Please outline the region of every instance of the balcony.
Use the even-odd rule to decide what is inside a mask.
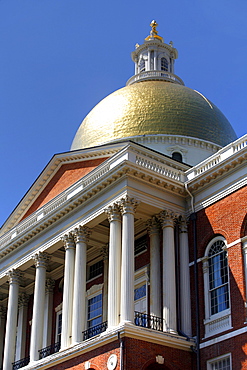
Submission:
[[[11,369],[15,370],[19,369],[27,365],[28,365],[29,361],[30,363],[30,358],[29,356],[27,357],[17,361],[12,364],[13,366],[13,368]]]
[[[86,340],[100,334],[105,331],[106,331],[107,327],[107,321],[106,321],[102,323],[101,323],[90,328],[83,332],[83,340]]]
[[[166,326],[163,319],[155,316],[154,315],[150,315],[148,314],[135,311],[134,322],[136,326],[144,327],[158,331],[164,331],[166,327]]]
[[[133,76],[127,81],[126,86],[130,85],[136,82],[146,80],[162,80],[175,83],[182,85],[184,85],[184,82],[177,76],[172,73],[171,73],[167,71],[163,71],[152,70],[148,71],[143,71]]]
[[[39,358],[42,359],[50,355],[59,351],[61,346],[60,340],[59,342],[56,342],[56,343],[41,349],[40,351],[39,349]]]

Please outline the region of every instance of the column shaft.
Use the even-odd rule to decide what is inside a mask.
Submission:
[[[45,299],[44,318],[43,339],[42,349],[50,345],[51,343],[51,337],[52,331],[51,333],[52,325],[53,304],[53,290],[55,285],[55,281],[53,279],[49,278],[46,281],[46,290]]]
[[[75,229],[76,252],[75,261],[74,293],[73,311],[72,328],[72,343],[77,343],[83,340],[82,333],[85,329],[86,319],[86,261],[87,243],[90,232],[88,228],[80,226],[79,228]]]
[[[133,198],[127,196],[120,201],[120,207],[122,215],[122,261],[121,274],[122,272],[121,281],[121,322],[134,322],[134,214],[137,203]]]
[[[39,359],[39,354],[38,350],[42,349],[43,335],[44,320],[45,298],[46,269],[50,258],[47,253],[39,252],[33,256],[34,262],[35,260],[36,272],[34,292],[33,313],[31,334],[30,349],[30,363]]]
[[[17,361],[25,357],[26,334],[27,328],[27,309],[29,297],[27,294],[23,293],[19,296],[19,305],[18,320],[17,337],[16,342],[16,346],[15,361]]]
[[[5,332],[5,310],[1,305],[0,307],[0,367],[2,366],[3,354],[4,334]]]
[[[180,263],[180,287],[181,315],[181,330],[190,337],[192,335],[191,322],[191,311],[190,288],[190,282],[189,259],[189,252],[188,237],[186,220],[181,219],[179,227],[179,241]]]
[[[168,211],[163,211],[160,216],[162,222],[163,234],[163,308],[164,330],[172,332],[177,332],[177,320],[176,297],[176,288],[175,265],[175,253],[174,230],[174,220],[175,216],[172,212]]]
[[[62,322],[61,345],[61,349],[65,349],[71,344],[72,328],[73,299],[74,281],[75,257],[75,248],[73,236],[74,235],[70,234],[64,237],[65,249],[65,259],[64,278],[64,282],[63,305]]]
[[[121,216],[117,205],[112,205],[106,211],[110,225],[109,250],[109,265],[108,288],[108,327],[110,328],[119,325],[120,305],[121,273]]]
[[[150,313],[155,316],[160,317],[162,316],[161,311],[161,285],[160,262],[160,237],[158,223],[154,216],[151,220],[149,220],[147,225],[150,238]]]
[[[3,364],[3,370],[8,370],[12,369],[12,364],[15,358],[15,351],[16,333],[17,325],[18,303],[19,285],[22,274],[19,270],[13,270],[8,273],[9,283],[9,294],[7,314],[6,330],[5,339],[4,355]]]

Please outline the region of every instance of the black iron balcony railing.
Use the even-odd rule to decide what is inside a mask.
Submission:
[[[135,311],[135,317],[134,322],[136,326],[139,326],[148,328],[159,331],[163,331],[165,329],[164,320],[161,318],[151,315],[148,314]]]
[[[51,345],[41,349],[40,351],[39,349],[39,358],[41,359],[46,357],[50,355],[59,351],[60,349],[61,343],[59,342],[61,341],[57,342]]]
[[[90,328],[83,332],[83,340],[85,340],[100,334],[105,331],[106,331],[107,327],[107,321],[106,321],[102,323],[101,323]]]
[[[27,365],[28,365],[29,361],[30,363],[30,358],[29,356],[27,357],[17,361],[12,364],[13,366],[13,370],[16,370],[21,368]]]

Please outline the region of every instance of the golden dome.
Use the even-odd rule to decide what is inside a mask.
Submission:
[[[179,135],[196,138],[211,142],[221,146],[224,146],[237,138],[235,133],[229,122],[226,118],[216,106],[208,100],[200,93],[187,87],[178,84],[162,81],[142,81],[122,88],[109,95],[96,105],[86,117],[81,124],[72,143],[71,150],[86,148],[114,141],[120,139],[143,135]]]

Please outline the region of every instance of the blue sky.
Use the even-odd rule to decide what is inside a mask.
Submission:
[[[186,86],[198,90],[219,107],[231,123],[239,137],[246,133],[247,113],[246,91],[247,79],[247,26],[246,22],[247,4],[246,0],[203,0],[143,1],[92,0],[88,2],[84,0],[0,0],[0,145],[1,167],[0,196],[0,225],[4,222],[53,155],[57,153],[68,151],[76,131],[86,114],[104,97],[115,90],[124,86],[129,77],[134,74],[134,66],[129,56],[136,43],[141,44],[150,31],[149,23],[153,18],[159,23],[158,30],[168,44],[171,39],[179,53],[179,58],[176,62],[175,73],[184,80]]]

